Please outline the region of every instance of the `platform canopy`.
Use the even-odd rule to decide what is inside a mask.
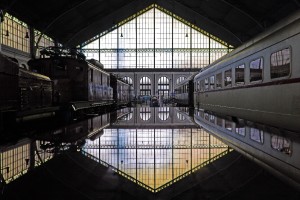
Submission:
[[[278,21],[299,9],[300,4],[299,0],[242,0],[238,1],[234,0],[53,0],[49,1],[27,0],[0,0],[0,9],[14,16],[42,32],[53,38],[57,41],[67,46],[76,46],[80,44],[127,18],[154,3],[164,8],[190,22],[202,29],[212,34],[231,45],[236,47],[260,33]]]

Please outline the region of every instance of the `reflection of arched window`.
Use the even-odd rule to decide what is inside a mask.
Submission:
[[[128,121],[132,119],[133,115],[133,113],[131,112],[127,114],[123,117],[123,120]]]
[[[140,95],[151,95],[151,82],[150,78],[146,77],[142,77],[140,80]]]
[[[140,118],[145,121],[149,120],[151,117],[151,108],[149,107],[141,107],[140,110]]]
[[[178,112],[177,115],[177,117],[178,119],[183,121],[184,119],[185,121],[185,116],[182,114]]]
[[[164,95],[164,97],[168,97],[169,95],[169,79],[166,77],[161,77],[158,81],[158,94],[160,95]]]
[[[123,81],[131,85],[132,86],[133,85],[133,81],[132,78],[131,78],[127,76],[125,77],[123,77]]]
[[[169,117],[169,107],[159,107],[158,110],[158,117],[162,120],[164,121],[168,119]]]
[[[185,77],[179,77],[178,79],[177,77],[176,84],[178,85],[181,81],[185,80]]]

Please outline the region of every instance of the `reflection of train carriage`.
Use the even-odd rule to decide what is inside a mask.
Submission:
[[[2,116],[3,120],[5,120],[10,117],[19,120],[26,120],[31,119],[38,118],[42,116],[49,116],[53,115],[54,107],[49,108],[52,104],[52,83],[49,77],[26,70],[27,69],[20,68],[18,64],[9,58],[1,54],[0,55],[0,88],[1,92],[0,99],[0,122]]]
[[[295,137],[295,134],[288,132],[281,132],[283,131],[273,127],[268,127],[264,125],[257,125],[248,121],[244,121],[244,123],[235,123],[232,121],[206,113],[201,110],[195,111],[194,119],[197,124],[206,130],[219,138],[233,148],[270,171],[298,189],[300,189],[300,158],[298,154],[300,150],[300,143],[299,138]]]
[[[59,151],[64,150],[65,147],[77,146],[78,148],[85,143],[86,139],[94,140],[99,137],[103,134],[103,130],[110,125],[110,114],[105,114],[91,118],[71,123],[61,127],[47,132],[43,134],[42,133],[36,136],[35,139],[41,140],[41,148],[45,150],[53,152],[54,151]]]
[[[48,58],[43,58],[31,60],[28,63],[31,68],[32,69],[51,78],[53,82],[53,101],[55,105],[71,106],[74,111],[90,108],[95,108],[112,105],[113,101],[112,97],[112,89],[110,86],[110,78],[109,74],[101,69],[101,63],[94,63],[97,61],[90,62],[85,60],[83,56],[73,57],[77,54],[66,54],[68,53],[60,54],[54,54],[49,48],[42,53],[51,56]]]
[[[299,55],[300,49],[300,12],[297,12],[277,25],[277,26],[233,51],[217,61],[201,72],[194,78],[195,85],[194,102],[195,108],[200,108],[231,116],[238,117],[298,132],[300,132],[300,97],[299,93],[300,85],[300,70],[299,65],[300,59]]]

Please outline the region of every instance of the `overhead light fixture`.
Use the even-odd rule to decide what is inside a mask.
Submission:
[[[6,32],[5,36],[8,37],[9,35],[9,31],[7,29]]]
[[[123,34],[121,32],[120,37],[123,37]]]
[[[26,32],[25,37],[27,40],[29,38],[29,34],[27,30]]]
[[[186,33],[185,37],[188,37],[188,33]]]

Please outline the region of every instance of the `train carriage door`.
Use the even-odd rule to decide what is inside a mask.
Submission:
[[[89,75],[88,80],[88,87],[89,87],[88,92],[89,94],[88,93],[89,98],[87,99],[92,100],[94,100],[94,89],[93,85],[94,77],[94,70],[90,68],[89,72],[88,70]]]

